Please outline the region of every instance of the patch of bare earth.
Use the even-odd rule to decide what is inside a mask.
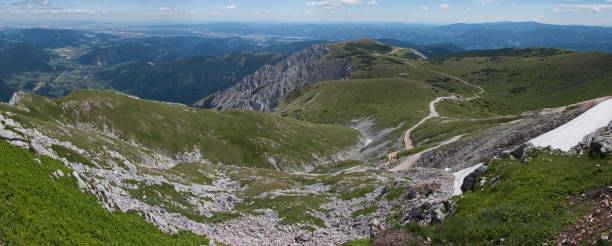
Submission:
[[[611,243],[612,221],[612,186],[605,188],[598,188],[577,196],[569,196],[567,200],[567,204],[574,204],[588,209],[589,214],[578,221],[574,223],[559,234],[554,239],[556,245],[575,245],[580,244],[585,245],[597,245],[598,241],[603,242]]]
[[[385,246],[408,245],[423,245],[427,243],[427,241],[424,241],[422,237],[417,235],[414,233],[405,232],[401,230],[397,231],[386,232],[381,235],[379,235],[371,242],[370,246]]]

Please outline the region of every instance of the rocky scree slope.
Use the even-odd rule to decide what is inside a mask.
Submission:
[[[234,86],[223,91],[204,98],[193,104],[196,106],[222,110],[235,108],[259,110],[259,111],[270,112],[281,103],[281,101],[289,92],[309,84],[321,81],[336,80],[344,79],[349,77],[352,69],[351,58],[344,58],[329,60],[323,58],[330,52],[327,44],[319,44],[295,54],[275,65],[266,65],[243,79]]]
[[[51,99],[29,94],[17,93],[8,105],[0,104],[0,137],[13,145],[62,161],[72,171],[52,172],[55,179],[74,179],[81,190],[94,194],[106,210],[137,211],[145,219],[171,235],[184,229],[231,245],[338,245],[347,241],[367,237],[371,223],[376,226],[375,231],[390,226],[391,221],[379,221],[381,217],[393,217],[399,221],[425,223],[442,219],[450,207],[442,202],[449,198],[452,190],[450,174],[438,169],[422,168],[399,174],[386,172],[320,175],[298,174],[262,168],[228,165],[219,160],[206,148],[197,149],[197,142],[179,143],[176,139],[193,140],[178,136],[161,136],[168,144],[184,146],[185,152],[170,156],[157,146],[151,144],[151,134],[167,132],[180,135],[180,131],[189,131],[189,116],[214,121],[224,118],[222,127],[233,129],[227,122],[238,121],[246,112],[232,110],[223,112],[189,108],[184,105],[152,102],[109,92],[91,91],[77,91],[65,98]],[[236,140],[224,139],[222,129],[213,127],[211,133],[220,139],[207,144],[229,147],[221,149],[226,152]],[[296,137],[291,133],[302,129],[291,127],[295,121],[281,118],[283,127],[275,130],[298,139],[309,139],[307,135]],[[153,124],[167,121],[171,115],[178,119],[179,130]],[[258,114],[274,119],[278,118],[261,112],[254,112],[255,118],[248,118],[249,125],[257,125]],[[126,115],[112,115],[107,112],[126,111],[138,117],[126,119]],[[356,133],[349,129],[331,126],[325,137],[343,129]],[[138,121],[150,117],[142,112],[152,113],[157,120],[149,119],[145,125]],[[317,129],[319,125],[309,124],[304,128]],[[247,144],[243,142],[237,149],[248,149]],[[127,122],[122,122],[113,117],[121,117]],[[296,147],[309,154],[314,152]]]

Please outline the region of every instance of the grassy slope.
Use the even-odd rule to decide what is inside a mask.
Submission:
[[[396,126],[405,121],[407,126],[411,126],[428,114],[428,103],[436,97],[449,94],[443,91],[436,89],[422,82],[398,78],[390,78],[388,79],[375,79],[353,80],[323,82],[308,86],[293,92],[279,108],[281,115],[287,115],[293,118],[319,123],[349,124],[355,119],[372,117],[377,130]]]
[[[30,244],[93,245],[107,244],[114,245],[192,245],[208,244],[208,240],[201,236],[183,232],[173,236],[167,236],[160,231],[152,224],[146,222],[135,213],[108,212],[102,208],[94,196],[90,194],[85,194],[78,190],[75,180],[68,177],[60,178],[54,181],[49,175],[56,170],[63,170],[64,174],[70,171],[61,162],[45,157],[41,158],[41,164],[35,161],[33,156],[30,152],[13,146],[4,141],[0,141],[0,241],[10,245]]]
[[[293,167],[302,162],[313,160],[312,153],[324,156],[356,143],[358,132],[352,129],[329,125],[320,125],[283,118],[260,112],[234,110],[222,112],[192,108],[180,105],[141,100],[110,92],[94,91],[75,91],[65,98],[51,99],[29,94],[22,102],[32,110],[23,114],[31,118],[40,120],[47,124],[56,120],[73,125],[81,122],[91,124],[100,131],[106,126],[114,131],[122,139],[132,139],[138,143],[172,157],[177,153],[193,150],[194,145],[199,147],[203,157],[214,162],[234,163],[245,166],[272,167],[266,158],[266,153],[275,157],[281,167]]]
[[[389,78],[395,77],[399,74],[403,73],[410,67],[408,63],[419,58],[409,50],[401,50],[397,47],[381,44],[374,40],[368,39],[355,40],[331,44],[330,46],[330,54],[326,57],[329,59],[345,57],[352,57],[353,70],[351,74],[351,78],[356,79]]]
[[[612,77],[612,54],[597,52],[560,52],[559,54],[548,56],[480,57],[454,58],[420,65],[426,68],[459,76],[466,80],[478,83],[486,90],[482,100],[490,101],[494,104],[501,104],[498,110],[504,113],[514,113],[546,107],[553,107],[566,105],[593,98],[612,94],[612,84],[608,82]]]
[[[457,200],[457,210],[452,216],[440,224],[436,224],[426,227],[421,227],[409,224],[401,229],[432,238],[434,243],[465,245],[480,245],[492,243],[504,238],[505,243],[511,245],[538,245],[551,240],[564,228],[585,215],[585,208],[566,203],[567,195],[578,195],[594,188],[612,186],[612,160],[610,156],[606,158],[593,158],[588,155],[579,156],[556,153],[541,153],[533,156],[533,160],[523,163],[517,160],[502,159],[489,164],[489,169],[482,177],[487,177],[487,183],[482,186],[476,184],[475,191],[468,191],[463,198]],[[491,185],[488,181],[499,175],[499,184]]]

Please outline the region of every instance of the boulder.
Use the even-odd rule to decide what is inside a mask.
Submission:
[[[438,204],[433,207],[432,218],[432,222],[440,222],[444,220],[446,218],[447,214],[441,211],[445,207],[441,204]]]
[[[11,131],[3,129],[0,129],[0,139],[8,140],[10,141],[14,140],[23,141],[27,141],[23,137]]]
[[[83,180],[80,176],[78,172],[74,171],[72,174],[73,177],[75,178],[80,189],[84,191],[88,191],[89,190],[89,186]]]
[[[25,141],[16,140],[7,141],[10,143],[10,144],[18,147],[26,149],[30,149],[30,147],[29,143]]]
[[[408,188],[406,193],[404,194],[403,199],[407,200],[411,200],[417,197],[418,197],[418,191],[412,186]]]
[[[527,143],[526,143],[518,146],[511,150],[511,155],[516,158],[519,159],[521,159],[527,151],[529,149],[534,146],[531,145],[533,144]]]
[[[51,174],[52,177],[57,178],[64,177],[64,173],[60,170],[57,170]]]
[[[312,241],[312,239],[311,232],[305,232],[301,234],[296,236],[294,239],[296,243],[303,243]]]
[[[425,202],[420,205],[413,207],[410,208],[404,212],[404,216],[403,217],[402,222],[411,222],[424,223],[428,222],[426,220],[428,216],[427,211],[429,211],[432,206],[432,204],[427,202]]]
[[[590,144],[590,149],[593,151],[597,151],[601,153],[607,153],[612,152],[612,137],[602,136],[598,136],[594,138]]]
[[[500,158],[504,158],[508,157],[512,154],[512,150],[506,150],[502,151],[499,155]]]
[[[479,167],[465,177],[461,186],[461,191],[464,192],[469,191],[467,190],[472,190],[476,182],[477,177],[482,174],[483,174],[487,171],[488,167],[483,165]]]

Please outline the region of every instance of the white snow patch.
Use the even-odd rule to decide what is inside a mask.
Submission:
[[[595,106],[571,121],[555,129],[541,135],[529,141],[532,144],[537,147],[546,147],[550,146],[553,149],[558,149],[566,152],[579,143],[587,135],[593,132],[599,128],[607,126],[612,119],[612,99],[609,99]]]
[[[368,146],[371,142],[372,144],[372,139],[368,138],[366,138],[365,141],[364,146]]]
[[[483,162],[474,166],[463,169],[452,174],[455,177],[453,185],[453,196],[460,195],[462,194],[461,187],[466,176],[468,175],[480,167],[483,166]]]

